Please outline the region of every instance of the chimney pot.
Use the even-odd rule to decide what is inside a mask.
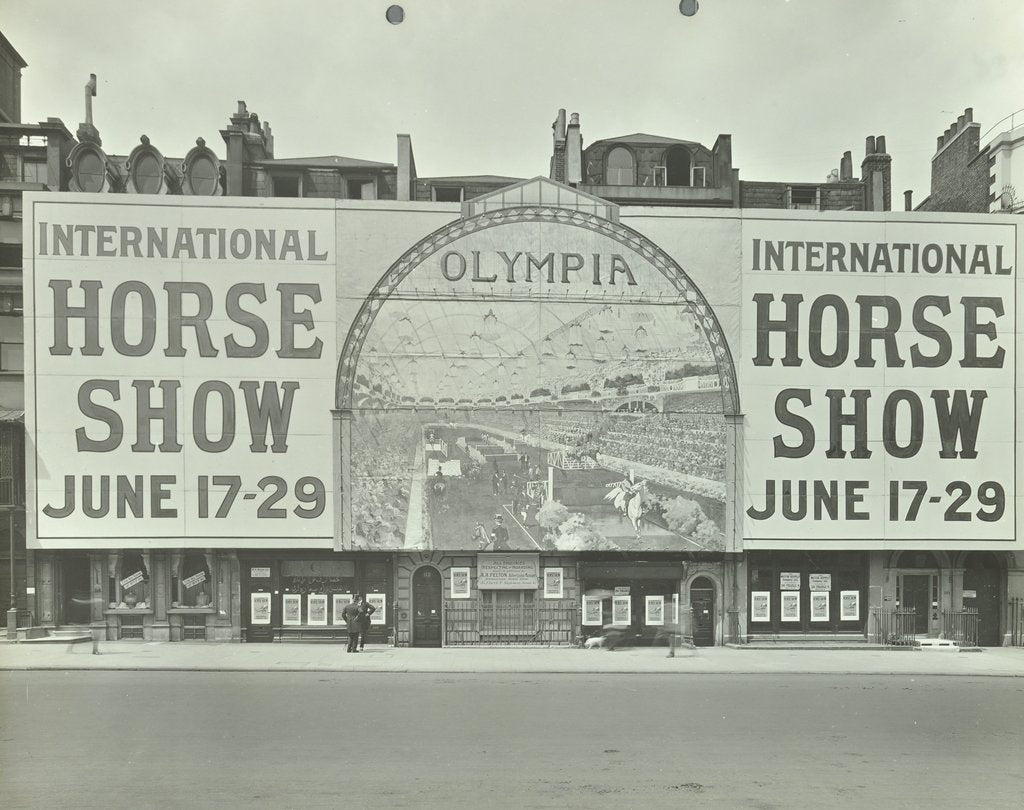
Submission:
[[[973,108],[969,107],[965,109],[965,118],[967,123],[973,123]]]
[[[966,116],[962,115],[957,118],[956,126],[957,132],[964,128]]]
[[[246,114],[246,102],[243,100],[238,100],[237,103],[238,106],[237,111],[237,115],[242,115]]]
[[[876,152],[880,154],[886,154],[886,146],[885,135],[881,136],[876,136]]]
[[[874,136],[867,136],[866,140],[865,149],[865,155],[872,155],[875,151],[875,140]]]
[[[905,200],[905,211],[913,211],[912,202],[912,198],[913,190],[907,190],[904,192]]]
[[[579,115],[576,111],[570,115],[570,121],[569,126],[579,126]]]
[[[944,136],[941,135],[937,137],[936,151],[941,150],[944,144]]]

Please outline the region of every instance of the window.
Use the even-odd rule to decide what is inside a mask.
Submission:
[[[818,186],[792,186],[787,190],[788,202],[788,208],[793,209],[819,210],[818,195]]]
[[[195,608],[212,607],[212,588],[213,580],[207,559],[201,554],[190,554],[185,556],[180,569],[180,576],[172,576],[173,607]]]
[[[339,612],[351,601],[352,595],[358,592],[355,565],[353,561],[339,560],[283,560],[281,564],[281,583],[283,594],[282,604],[285,609],[285,624],[310,624],[310,595],[325,596],[331,614],[325,621],[330,624],[344,624]],[[313,605],[318,611],[322,601],[314,599]],[[289,605],[294,613],[293,620],[288,614]],[[320,615],[313,617],[318,624],[321,620]]]
[[[455,187],[447,186],[433,186],[432,189],[434,197],[434,201],[443,202],[462,202],[463,198],[463,188],[460,186]]]
[[[511,590],[483,590],[480,606],[479,626],[481,635],[515,636],[532,638],[538,631],[537,614],[534,602],[535,593],[531,591]]]
[[[695,187],[706,187],[706,168],[702,166],[695,166],[692,170],[692,181],[691,185]]]
[[[610,185],[635,185],[635,167],[633,155],[629,150],[623,147],[614,147],[608,154],[606,161],[606,182]]]
[[[20,372],[24,370],[24,357],[23,334],[24,330],[22,300],[22,292],[13,290],[0,290],[0,372]]]
[[[137,552],[124,552],[118,557],[113,558],[113,575],[110,579],[110,602],[113,607],[124,609],[141,609],[150,608],[150,575],[144,556]]]
[[[691,170],[691,158],[688,150],[681,147],[674,147],[667,152],[665,162],[667,170],[667,186],[690,186],[692,181]]]
[[[275,176],[272,178],[273,188],[273,196],[278,197],[291,197],[296,198],[301,196],[300,179],[298,175],[292,176]]]
[[[371,179],[348,179],[346,183],[346,195],[348,199],[365,199],[369,200],[377,198],[375,181]]]
[[[22,165],[22,182],[33,183],[46,184],[48,175],[46,161],[35,159],[25,159]]]

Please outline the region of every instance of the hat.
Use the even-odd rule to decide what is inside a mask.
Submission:
[[[497,521],[499,521],[503,520],[503,516],[500,514],[496,514],[494,519]]]

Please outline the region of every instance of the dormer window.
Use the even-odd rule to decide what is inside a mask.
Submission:
[[[636,174],[634,157],[630,151],[624,147],[618,146],[609,151],[606,161],[606,181],[608,185],[636,185]]]
[[[690,186],[692,182],[691,173],[691,158],[688,150],[681,147],[674,147],[667,152],[665,162],[667,173],[667,186]]]
[[[789,186],[787,193],[787,208],[794,209],[819,210],[818,187],[813,185],[795,186]]]

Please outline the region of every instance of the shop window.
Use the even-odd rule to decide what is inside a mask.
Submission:
[[[122,552],[119,560],[115,560],[115,573],[111,580],[111,602],[115,607],[123,609],[142,608],[150,608],[150,578],[149,569],[143,554],[135,552]]]
[[[606,182],[610,185],[636,185],[635,163],[632,153],[624,147],[619,146],[611,149],[606,160]]]
[[[354,562],[346,560],[286,560],[281,562],[281,577],[283,620],[285,624],[310,625],[310,595],[327,597],[325,613],[320,615],[324,600],[314,599],[312,604],[317,613],[312,623],[345,624],[340,614],[358,588]]]
[[[172,592],[174,596],[173,605],[177,607],[194,608],[211,607],[213,599],[212,593],[213,579],[208,560],[202,554],[190,554],[185,556],[180,569],[180,575],[172,577]]]

